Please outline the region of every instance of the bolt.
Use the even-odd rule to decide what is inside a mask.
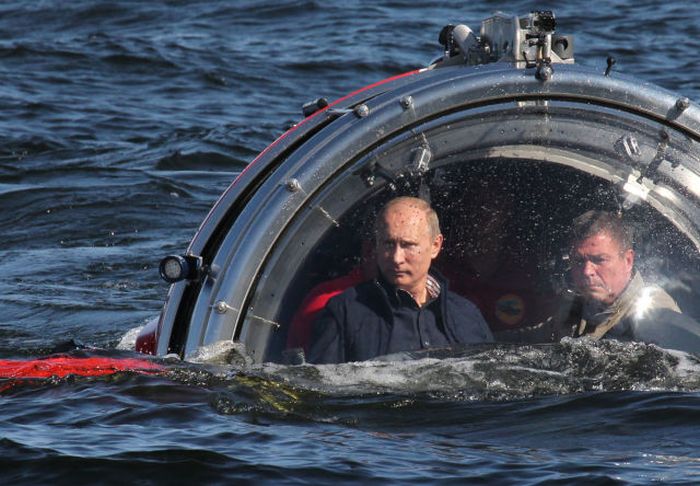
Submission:
[[[222,314],[226,313],[229,308],[228,304],[223,301],[219,301],[214,304],[214,308],[217,313]]]
[[[608,56],[606,60],[607,66],[607,67],[604,74],[606,77],[610,75],[611,72],[613,67],[616,63],[616,59],[612,56]]]
[[[400,99],[400,104],[405,110],[409,109],[413,107],[413,98],[409,95],[405,96]]]
[[[686,97],[682,97],[678,99],[677,98],[675,105],[677,109],[681,112],[686,110],[690,105],[690,100]]]
[[[357,117],[362,118],[366,117],[369,115],[370,111],[369,107],[364,104],[362,104],[355,107],[354,112]]]
[[[537,68],[536,73],[536,78],[542,81],[548,81],[552,78],[553,74],[553,68],[549,65],[542,65]]]
[[[301,186],[298,180],[294,178],[291,178],[293,179],[289,179],[286,183],[285,186],[288,191],[293,193],[297,192],[301,190]]]

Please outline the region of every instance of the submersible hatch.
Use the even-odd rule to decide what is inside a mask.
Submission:
[[[401,74],[361,89],[329,104],[322,99],[304,105],[305,118],[260,153],[224,192],[201,225],[184,255],[165,259],[160,270],[172,284],[159,320],[146,327],[137,340],[136,350],[157,355],[176,354],[184,358],[201,347],[226,339],[242,343],[256,362],[281,360],[296,331],[291,322],[305,295],[317,284],[358,270],[373,215],[386,200],[400,193],[429,198],[441,217],[446,242],[442,257],[434,264],[451,276],[458,291],[462,269],[472,269],[471,275],[485,288],[498,279],[511,305],[490,325],[503,328],[528,324],[546,315],[553,299],[566,285],[565,232],[572,218],[591,208],[621,210],[637,229],[637,267],[672,294],[686,314],[700,318],[700,264],[700,108],[687,98],[612,71],[612,59],[601,73],[574,65],[572,36],[555,34],[555,16],[550,12],[535,12],[522,16],[495,15],[483,21],[478,35],[464,25],[446,26],[439,35],[445,54],[426,68]]]

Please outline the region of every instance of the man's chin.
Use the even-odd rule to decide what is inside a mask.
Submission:
[[[580,289],[580,292],[586,300],[587,300],[603,304],[609,304],[613,300],[607,290],[603,288],[597,287],[592,288],[588,288]]]
[[[399,288],[402,288],[410,284],[410,279],[408,275],[404,274],[395,274],[391,276],[388,279],[393,285]]]

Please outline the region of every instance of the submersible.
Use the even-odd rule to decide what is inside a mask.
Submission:
[[[183,253],[163,259],[160,272],[171,285],[160,317],[144,328],[136,342],[137,351],[158,355],[176,354],[185,359],[203,346],[231,340],[242,344],[255,362],[286,360],[293,317],[305,296],[317,284],[352,272],[361,264],[363,248],[375,210],[394,195],[412,194],[429,199],[440,215],[446,239],[444,257],[435,264],[458,280],[455,268],[478,267],[477,279],[506,262],[509,270],[519,269],[528,281],[527,296],[509,275],[502,274],[504,299],[510,306],[498,325],[525,325],[547,314],[548,306],[566,286],[565,233],[571,218],[591,208],[621,211],[637,228],[638,267],[672,294],[686,314],[700,318],[700,257],[700,107],[683,96],[617,72],[610,57],[602,70],[587,69],[574,64],[574,36],[557,34],[554,14],[540,11],[517,17],[499,13],[482,21],[478,35],[465,25],[448,25],[438,35],[445,54],[428,66],[377,82],[330,103],[321,98],[303,105],[304,117],[255,158],[220,197]]]

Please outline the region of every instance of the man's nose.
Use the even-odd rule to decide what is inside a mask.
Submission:
[[[592,276],[596,274],[596,267],[594,263],[588,260],[587,260],[583,263],[583,267],[582,271],[584,275],[588,276]]]
[[[392,255],[392,261],[395,263],[401,263],[403,262],[405,257],[404,252],[400,245],[396,244],[397,245],[394,245],[391,251]]]

